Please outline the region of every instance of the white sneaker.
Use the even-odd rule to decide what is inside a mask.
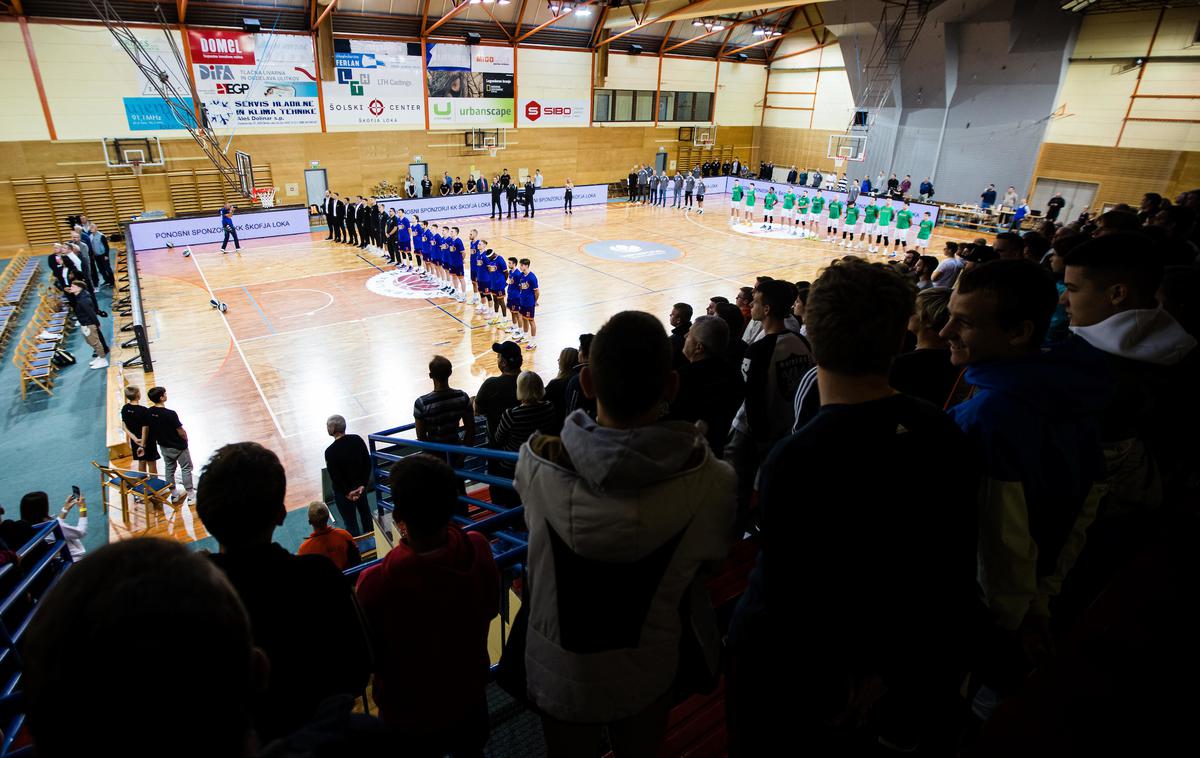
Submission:
[[[62,335],[48,332],[42,332],[37,338],[44,341],[57,341],[62,339]]]
[[[107,367],[108,363],[107,359],[102,357],[95,357],[89,364],[89,368],[93,369]]]

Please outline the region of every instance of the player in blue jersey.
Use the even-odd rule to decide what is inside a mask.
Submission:
[[[507,260],[506,298],[512,324],[508,329],[514,341],[521,342],[525,336],[520,315],[520,305],[521,301],[520,286],[522,276],[517,258],[510,256]]]
[[[519,284],[520,300],[520,315],[523,323],[523,327],[528,336],[526,348],[531,350],[536,348],[536,332],[535,311],[539,293],[537,276],[530,269],[531,263],[529,258],[524,258],[519,261],[521,280]]]
[[[457,302],[465,302],[466,298],[465,294],[466,290],[464,280],[465,246],[460,234],[458,227],[452,227],[450,236],[446,243],[446,253],[447,267],[451,280],[451,295]]]
[[[493,316],[488,323],[493,326],[501,324],[507,316],[507,311],[505,304],[506,268],[504,258],[490,248],[485,251],[484,266],[484,271],[487,282],[486,286],[493,311]]]
[[[426,248],[428,229],[428,221],[422,222],[416,217],[417,219],[414,225],[413,245],[416,262],[416,270],[423,276],[427,276],[427,255]]]
[[[405,271],[414,271],[412,252],[411,235],[411,223],[402,207],[398,212],[398,220],[399,228],[397,237],[397,241],[399,250],[400,268]]]
[[[434,283],[439,285],[439,289],[443,292],[447,292],[449,288],[445,270],[444,254],[445,250],[442,228],[434,222],[431,226],[431,236],[430,251],[433,268]]]
[[[469,276],[471,283],[471,302],[476,305],[476,313],[483,314],[484,310],[482,301],[479,277],[482,258],[482,249],[476,228],[469,231]]]

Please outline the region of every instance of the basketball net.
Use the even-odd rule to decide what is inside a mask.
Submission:
[[[142,172],[142,161],[136,159],[132,159],[129,164],[132,170],[134,176],[141,176]]]
[[[261,188],[254,188],[251,193],[259,202],[262,208],[270,208],[274,206],[274,200],[276,189],[273,187],[265,187]]]
[[[493,158],[497,157],[498,153],[498,148],[495,146],[489,146],[488,149],[491,157]]]
[[[845,162],[845,158],[841,157],[835,157],[834,162],[835,170],[839,171],[844,168]]]

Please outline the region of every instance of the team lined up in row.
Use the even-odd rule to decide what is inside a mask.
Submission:
[[[540,294],[538,278],[530,269],[530,259],[504,258],[489,247],[487,241],[479,239],[477,230],[472,229],[466,244],[461,238],[459,227],[432,223],[414,214],[411,221],[403,209],[388,208],[374,227],[367,229],[363,247],[385,257],[402,272],[416,274],[439,287],[439,291],[459,302],[471,301],[480,315],[487,317],[489,325],[504,328],[515,342],[525,341],[527,349],[536,349],[536,307]],[[470,288],[464,281],[469,269]]]
[[[793,235],[832,243],[837,242],[839,229],[841,233],[839,246],[873,253],[886,251],[890,243],[894,247],[890,255],[895,256],[897,250],[905,249],[911,240],[918,249],[927,249],[934,224],[929,211],[914,226],[914,215],[907,200],[897,211],[889,197],[881,206],[873,196],[866,205],[843,202],[837,195],[828,201],[818,189],[811,198],[807,192],[797,196],[790,184],[783,196],[779,215],[782,227]],[[755,223],[756,189],[752,182],[743,187],[736,179],[731,190],[731,225]],[[763,214],[760,229],[772,231],[775,227],[776,206],[781,202],[773,186],[769,188],[762,202]],[[821,226],[825,226],[825,235],[820,234]]]

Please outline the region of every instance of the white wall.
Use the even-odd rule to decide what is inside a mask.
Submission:
[[[807,128],[827,130],[838,130],[846,128],[854,109],[852,93],[839,46],[836,43],[779,61],[771,67],[768,90],[772,93],[817,93],[813,94],[769,94],[767,111],[764,126],[791,128]],[[783,45],[790,43],[800,51],[813,46],[810,39],[805,47],[789,38]],[[812,110],[788,110],[791,108],[811,108]],[[781,48],[781,54],[787,54],[788,48]]]
[[[1119,62],[1078,60],[1088,58],[1125,58],[1130,62],[1147,54],[1159,11],[1085,15],[1057,102],[1065,114],[1049,122],[1045,142],[1173,150],[1200,150],[1200,124],[1129,121],[1121,131],[1127,109],[1132,118],[1200,120],[1200,99],[1164,99],[1137,97],[1130,111],[1128,107],[1136,85],[1139,94],[1200,95],[1200,47],[1190,44],[1200,19],[1200,8],[1168,9],[1155,39],[1151,57],[1163,56],[1196,58],[1196,62],[1149,62],[1144,66],[1140,87],[1136,68],[1118,74]]]
[[[720,75],[716,98],[716,122],[721,125],[738,126],[758,126],[761,120],[764,87],[766,79],[766,68],[761,64],[721,62]]]
[[[0,99],[6,106],[0,110],[0,141],[48,139],[49,135],[19,24],[14,22],[0,23]]]

